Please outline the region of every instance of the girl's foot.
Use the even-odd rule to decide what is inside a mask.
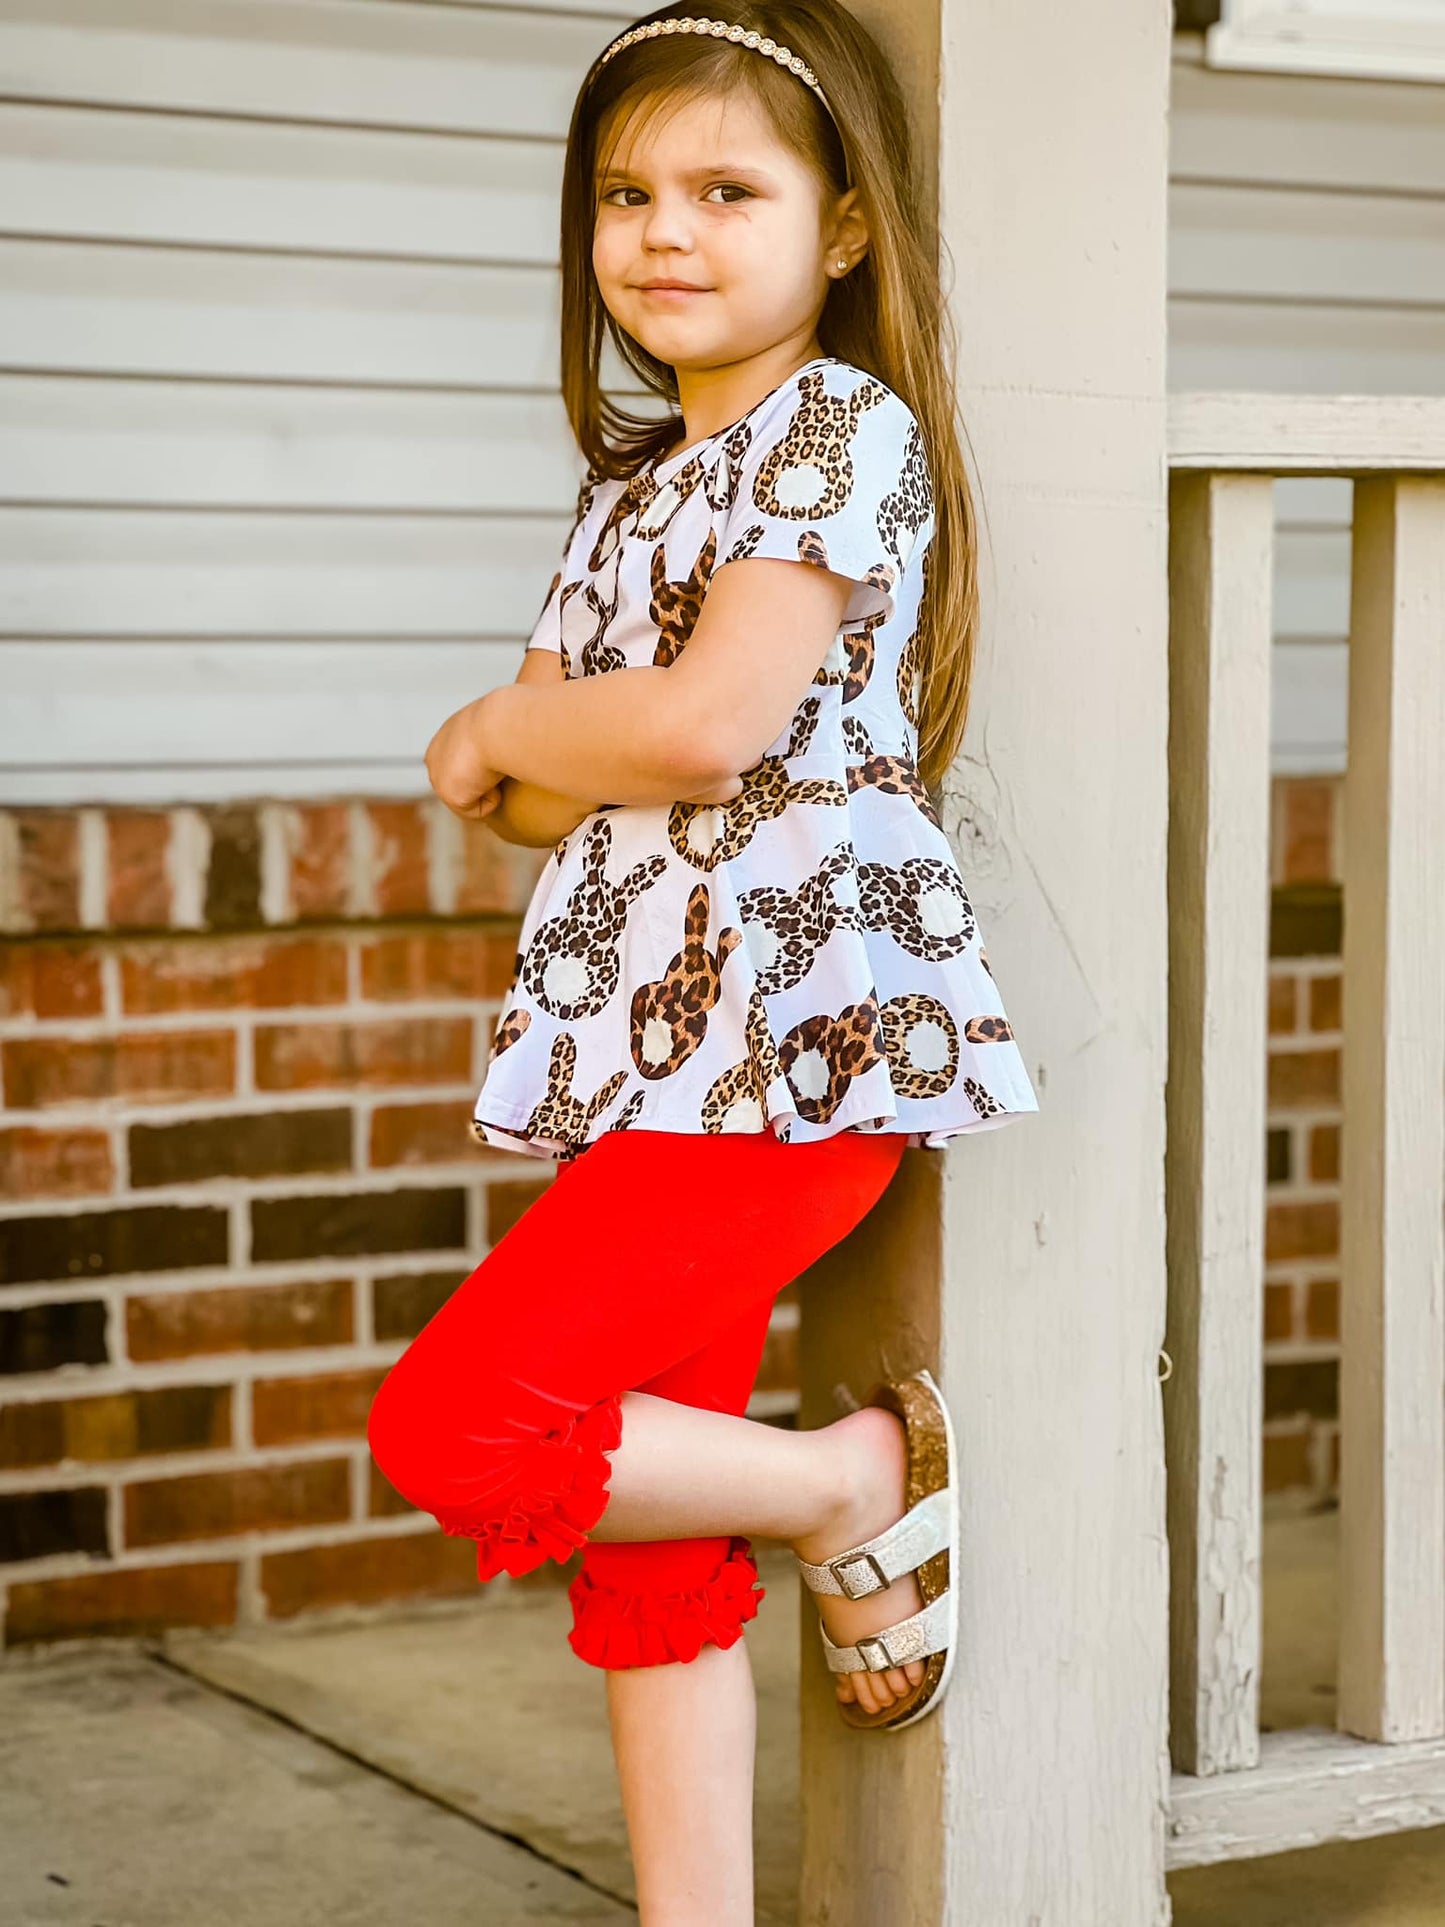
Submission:
[[[819,1564],[877,1535],[904,1515],[906,1483],[905,1430],[900,1416],[880,1406],[866,1406],[824,1427],[818,1435],[832,1450],[836,1458],[838,1499],[831,1515],[806,1536],[791,1542],[791,1551],[809,1563]],[[915,1573],[909,1571],[882,1590],[860,1599],[818,1594],[810,1595],[831,1640],[838,1644],[854,1644],[862,1636],[878,1633],[919,1611],[924,1603]],[[867,1712],[883,1711],[924,1678],[925,1662],[916,1660],[900,1668],[837,1674],[835,1690],[839,1701],[855,1701]]]

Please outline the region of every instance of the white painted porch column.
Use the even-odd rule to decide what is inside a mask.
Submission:
[[[932,153],[936,110],[930,34],[940,33],[937,148],[945,275],[959,331],[961,403],[982,491],[984,620],[968,735],[944,791],[944,814],[1040,1096],[1041,1112],[935,1153],[911,1150],[884,1205],[803,1283],[803,1425],[828,1423],[840,1381],[861,1397],[878,1369],[939,1368],[959,1423],[963,1527],[959,1669],[940,1714],[899,1735],[858,1735],[838,1720],[809,1597],[802,1598],[804,1835],[800,1923],[866,1927],[1149,1927],[1164,1921],[1168,1644],[1164,1452],[1158,1357],[1165,1320],[1164,1169],[1168,620],[1164,346],[1169,8],[1144,0],[1079,10],[943,0],[936,16],[911,3],[860,9],[898,57]]]

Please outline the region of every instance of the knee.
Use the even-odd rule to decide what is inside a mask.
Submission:
[[[395,1368],[383,1378],[371,1404],[366,1421],[366,1438],[373,1461],[391,1483],[401,1490],[397,1477],[402,1436],[400,1401],[394,1389]]]
[[[512,1486],[525,1474],[537,1435],[511,1417],[505,1389],[473,1372],[464,1382],[415,1346],[398,1359],[379,1385],[368,1413],[365,1436],[374,1462],[393,1488],[412,1505],[463,1531],[498,1504],[505,1505]]]
[[[375,1464],[395,1490],[408,1502],[424,1510],[432,1510],[434,1475],[431,1470],[439,1463],[434,1407],[413,1392],[408,1374],[401,1370],[401,1360],[385,1376],[373,1399],[366,1422],[367,1443]]]

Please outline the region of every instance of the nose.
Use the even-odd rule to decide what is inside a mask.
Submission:
[[[683,204],[667,196],[657,196],[646,210],[643,228],[643,246],[655,252],[670,250],[689,253],[692,242],[692,228]]]

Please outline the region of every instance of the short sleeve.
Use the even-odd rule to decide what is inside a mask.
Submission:
[[[573,519],[562,548],[561,563],[550,583],[540,612],[524,648],[541,648],[564,654],[562,627],[562,615],[573,545],[594,500],[599,476],[590,468],[580,487]]]
[[[912,411],[886,384],[864,371],[833,366],[807,370],[781,392],[778,406],[739,426],[738,445],[727,450],[733,467],[731,499],[719,544],[720,564],[759,556],[801,561],[847,577],[855,584],[839,626],[893,616],[897,586],[933,513],[933,493],[920,430]]]
[[[561,608],[561,592],[565,569],[558,568],[549,587],[543,607],[525,645],[526,649],[541,648],[560,653],[562,646],[560,614]]]

